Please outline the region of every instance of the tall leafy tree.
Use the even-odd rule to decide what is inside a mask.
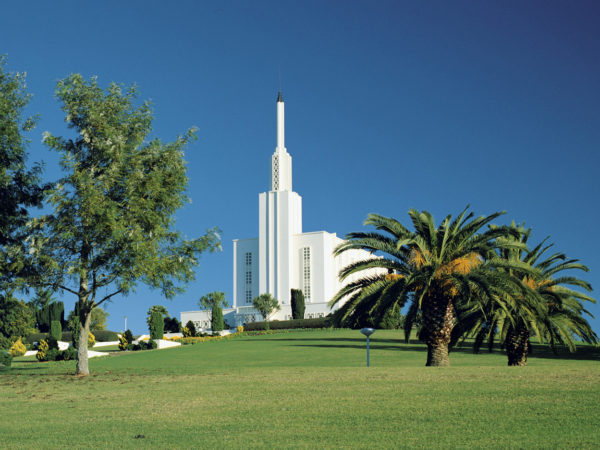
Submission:
[[[343,322],[356,323],[369,317],[377,324],[389,309],[399,309],[409,301],[410,305],[404,324],[407,339],[417,316],[421,321],[420,338],[426,342],[428,351],[426,366],[442,366],[449,365],[448,351],[452,330],[456,324],[455,304],[472,301],[474,293],[510,292],[520,289],[520,283],[493,268],[495,261],[485,260],[484,256],[500,245],[517,245],[512,243],[503,244],[497,238],[512,233],[508,227],[502,227],[481,231],[484,227],[502,214],[498,212],[487,216],[476,217],[465,209],[454,219],[449,215],[437,227],[430,212],[411,209],[408,213],[415,231],[410,230],[394,219],[374,214],[369,215],[364,225],[373,225],[379,232],[359,232],[349,234],[346,240],[336,248],[335,255],[355,249],[367,250],[377,256],[353,263],[339,271],[342,280],[356,274],[358,279],[349,283],[338,292],[330,302],[331,306],[346,301],[336,313],[336,317]]]
[[[16,341],[20,338],[23,338],[33,331],[33,327],[35,323],[34,314],[24,301],[16,299],[11,291],[4,294],[0,294],[0,349],[8,349]]]
[[[274,312],[280,310],[280,306],[278,301],[269,293],[264,293],[253,299],[253,305],[255,309],[259,311],[262,316],[265,323],[265,328],[269,331],[269,316]]]
[[[36,117],[25,117],[24,111],[31,97],[26,91],[25,73],[8,73],[5,69],[6,61],[4,56],[0,56],[0,291],[13,292],[15,280],[27,275],[25,239],[27,232],[25,225],[29,219],[28,208],[41,206],[45,186],[40,185],[41,165],[34,165],[31,169],[26,166],[27,155],[26,150],[29,141],[24,135],[35,126]]]
[[[183,149],[194,136],[194,130],[190,130],[169,144],[150,137],[153,116],[148,101],[134,107],[136,91],[133,87],[125,89],[113,83],[104,91],[94,78],[86,81],[81,75],[75,74],[58,82],[56,96],[62,104],[68,126],[77,134],[71,139],[46,133],[44,139],[47,146],[61,155],[61,165],[65,175],[49,194],[49,202],[55,211],[34,221],[31,244],[42,274],[37,281],[74,294],[77,298],[80,327],[76,373],[83,376],[89,373],[86,343],[93,309],[119,295],[128,295],[140,282],[161,290],[165,297],[171,298],[183,290],[183,285],[194,278],[194,268],[202,251],[220,249],[220,239],[215,229],[196,239],[186,240],[174,228],[174,214],[187,200],[185,193],[187,180]]]

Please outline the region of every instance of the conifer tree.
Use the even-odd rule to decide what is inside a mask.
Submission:
[[[304,319],[305,307],[305,299],[302,290],[296,289],[291,289],[291,301],[292,319]]]

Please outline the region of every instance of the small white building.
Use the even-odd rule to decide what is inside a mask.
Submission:
[[[334,258],[333,251],[343,241],[334,234],[324,231],[302,232],[302,197],[292,190],[292,157],[286,150],[284,142],[285,131],[284,103],[280,92],[277,99],[277,146],[271,158],[271,191],[259,193],[259,238],[233,240],[233,307],[224,310],[224,319],[231,327],[262,320],[261,316],[252,306],[253,299],[263,293],[269,293],[280,302],[281,310],[271,315],[270,320],[282,320],[291,319],[291,289],[302,289],[305,299],[305,318],[323,317],[332,312],[327,303],[343,285],[338,278],[339,270],[357,260],[372,257],[369,253],[361,250],[348,251]],[[199,329],[210,329],[210,311],[184,311],[180,316],[183,326],[191,319]],[[351,278],[344,281],[350,283]]]

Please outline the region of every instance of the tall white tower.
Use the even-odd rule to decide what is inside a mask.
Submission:
[[[297,193],[292,191],[292,159],[285,147],[285,125],[284,104],[280,91],[277,98],[277,145],[271,160],[271,191],[259,193],[259,293],[271,293],[281,304],[289,305],[293,263],[293,247],[292,236],[302,233],[302,199]]]

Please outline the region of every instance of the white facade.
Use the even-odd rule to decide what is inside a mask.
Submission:
[[[333,255],[334,248],[343,241],[334,234],[323,231],[302,233],[302,197],[292,190],[292,158],[285,148],[284,133],[284,103],[280,92],[277,99],[277,145],[271,159],[271,190],[259,194],[259,237],[250,239],[237,239],[233,241],[233,301],[232,308],[224,310],[224,319],[232,327],[263,319],[252,306],[252,300],[260,294],[269,293],[280,302],[281,310],[271,315],[270,320],[280,320],[291,319],[290,289],[302,289],[306,305],[305,318],[322,317],[332,312],[327,304],[342,286],[338,278],[339,270],[354,261],[371,257],[370,253],[360,250],[348,251],[337,257]],[[181,312],[181,322],[185,325],[189,319],[195,322],[197,328],[206,329],[210,327],[210,312],[204,311]],[[344,282],[353,281],[353,277]]]

